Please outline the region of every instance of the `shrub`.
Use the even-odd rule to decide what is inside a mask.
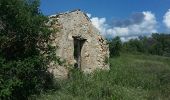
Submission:
[[[39,1],[37,0],[0,0],[0,56],[0,99],[5,100],[23,100],[27,99],[28,96],[32,94],[41,92],[44,88],[48,88],[48,87],[47,83],[50,82],[51,77],[47,71],[47,66],[49,63],[53,58],[54,52],[53,53],[54,48],[50,44],[50,39],[49,39],[52,32],[49,29],[45,24],[48,20],[48,18],[43,15],[40,11],[38,7],[39,7]]]
[[[120,37],[116,37],[114,38],[113,38],[111,42],[109,44],[110,55],[111,57],[116,56],[120,56],[121,46],[122,48],[122,43],[120,39]]]

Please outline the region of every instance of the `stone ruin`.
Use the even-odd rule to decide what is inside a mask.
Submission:
[[[57,15],[50,16],[50,22],[54,22],[53,23],[51,27],[54,29],[58,29],[60,31],[58,31],[51,37],[54,38],[53,43],[54,46],[57,46],[56,52],[56,56],[60,57],[61,61],[65,61],[65,65],[56,65],[52,64],[49,68],[49,70],[55,77],[56,78],[67,78],[69,73],[69,69],[77,68],[84,72],[85,73],[90,73],[97,69],[100,69],[109,70],[109,62],[108,64],[109,56],[109,50],[107,42],[100,34],[100,33],[92,24],[90,20],[87,15],[79,10],[63,13],[61,13]]]

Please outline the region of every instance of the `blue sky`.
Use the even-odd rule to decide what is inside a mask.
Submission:
[[[169,12],[170,6],[170,0],[41,0],[41,4],[40,8],[42,12],[46,15],[50,15],[55,14],[61,12],[70,11],[76,9],[80,9],[85,12],[89,15],[94,25],[100,30],[103,35],[112,37],[116,36],[120,36],[125,39],[130,38],[141,35],[145,35],[149,36],[152,32],[170,32],[170,24],[169,26],[170,20],[170,10]],[[134,30],[135,28],[140,30]]]

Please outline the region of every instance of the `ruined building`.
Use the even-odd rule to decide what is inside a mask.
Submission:
[[[51,66],[49,70],[58,78],[66,78],[68,74],[68,70],[70,67],[73,68],[78,68],[84,72],[86,73],[90,73],[97,69],[103,69],[108,70],[109,68],[108,60],[109,58],[109,49],[105,39],[101,36],[99,32],[92,24],[87,15],[79,10],[63,13],[61,13],[57,15],[50,16],[50,21],[55,23],[52,26],[52,28],[60,30],[56,32],[53,37],[54,38],[53,45],[55,45],[58,47],[56,51],[56,55],[60,57],[62,61],[65,61],[66,65],[64,66]]]

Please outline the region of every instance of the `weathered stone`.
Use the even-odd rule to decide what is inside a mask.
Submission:
[[[105,39],[100,35],[98,30],[94,27],[89,19],[86,14],[78,10],[70,12],[60,14],[55,16],[51,16],[50,19],[53,20],[57,20],[55,24],[53,25],[52,26],[53,29],[58,29],[59,27],[59,32],[56,32],[55,36],[54,34],[55,41],[52,43],[58,46],[58,49],[56,51],[57,56],[58,56],[66,61],[68,65],[72,65],[73,66],[77,64],[79,65],[80,70],[81,70],[86,73],[88,73],[92,72],[97,69],[100,69],[109,70],[109,64],[105,62],[105,57],[109,58],[109,51],[107,43]],[[63,75],[65,79],[67,75],[68,76],[69,71],[68,71],[67,67],[58,66],[56,65],[55,69],[53,69],[52,73],[54,74],[56,78],[61,78],[59,77]],[[76,50],[80,51],[78,52],[74,51]],[[76,53],[80,53],[81,54],[76,54]],[[62,29],[61,27],[62,25]]]

